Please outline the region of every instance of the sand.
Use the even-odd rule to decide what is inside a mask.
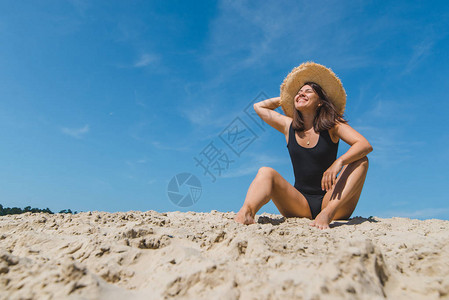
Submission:
[[[233,212],[188,213],[174,212],[160,213],[152,211],[107,213],[94,211],[75,214],[52,214],[31,213],[0,217],[0,299],[283,299],[449,299],[449,221],[433,219],[424,221],[404,218],[355,218],[349,221],[336,221],[328,231],[308,226],[310,220],[299,218],[284,219],[279,215],[263,214],[255,216],[257,224],[247,226],[235,223]]]

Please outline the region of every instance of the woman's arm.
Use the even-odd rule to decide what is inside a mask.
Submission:
[[[268,109],[273,110],[280,106],[280,97],[273,97],[275,98],[270,98],[256,103],[255,102],[254,107],[264,108]]]
[[[268,124],[285,135],[292,119],[279,113],[273,110],[280,106],[280,97],[275,97],[273,98],[267,99],[260,102],[255,103],[253,106],[257,114]]]
[[[343,166],[355,161],[365,156],[373,150],[373,148],[369,142],[359,133],[349,125],[345,123],[337,123],[333,129],[333,134],[351,146],[346,153],[340,156],[337,160],[340,160]]]
[[[372,146],[370,144],[363,136],[350,126],[345,123],[337,123],[331,130],[333,135],[338,137],[351,146],[348,151],[339,157],[324,173],[322,179],[322,189],[327,191],[330,190],[335,183],[338,174],[341,170],[343,166],[355,161],[364,157],[373,150]]]

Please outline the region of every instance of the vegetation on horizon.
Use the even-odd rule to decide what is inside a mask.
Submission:
[[[44,209],[35,208],[31,208],[31,206],[27,206],[22,209],[18,207],[5,207],[4,208],[2,204],[0,204],[0,216],[18,214],[26,213],[27,212],[36,213],[41,212],[39,213],[44,213],[55,214],[48,207]],[[65,209],[58,212],[61,213],[65,213],[76,214],[77,212],[78,211],[72,212],[72,210],[70,209]]]

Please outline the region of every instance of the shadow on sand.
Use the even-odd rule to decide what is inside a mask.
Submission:
[[[356,225],[361,224],[365,222],[375,223],[380,222],[377,220],[373,218],[375,217],[371,216],[367,218],[365,218],[360,216],[356,216],[347,220],[339,220],[333,221],[330,225],[331,228],[337,227],[345,225]],[[279,225],[287,220],[285,217],[275,218],[271,218],[267,216],[259,216],[257,222],[259,224],[266,224]]]
[[[332,222],[329,226],[331,228],[337,227],[345,225],[356,225],[361,224],[365,222],[375,223],[380,222],[372,217],[374,216],[372,216],[365,218],[360,216],[356,216],[347,220],[337,220]]]
[[[284,222],[285,222],[285,217],[282,217],[274,219],[266,216],[259,216],[257,222],[259,224],[267,224],[269,223],[273,225],[279,225]]]

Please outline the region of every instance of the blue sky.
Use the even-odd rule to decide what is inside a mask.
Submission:
[[[266,165],[274,168],[293,185],[294,177],[284,135],[251,117],[251,103],[278,96],[280,84],[291,69],[308,60],[329,66],[341,79],[348,95],[345,115],[351,125],[370,141],[375,151],[369,154],[370,167],[360,201],[353,215],[388,217],[436,218],[449,219],[449,201],[446,190],[449,142],[447,128],[449,59],[449,4],[444,1],[78,1],[0,1],[0,153],[2,160],[0,171],[0,203],[7,206],[50,208],[54,211],[68,208],[79,211],[97,210],[106,211],[150,210],[165,211],[238,211],[259,168]],[[201,183],[201,196],[195,204],[185,208],[174,205],[167,195],[168,184],[175,175],[186,172],[195,175]],[[215,181],[194,161],[205,153],[208,146],[213,145],[232,162],[220,174],[215,169]],[[254,138],[234,153],[222,138],[235,122],[246,125]],[[279,213],[271,201],[260,212]],[[349,148],[342,142],[339,151],[340,155]]]

